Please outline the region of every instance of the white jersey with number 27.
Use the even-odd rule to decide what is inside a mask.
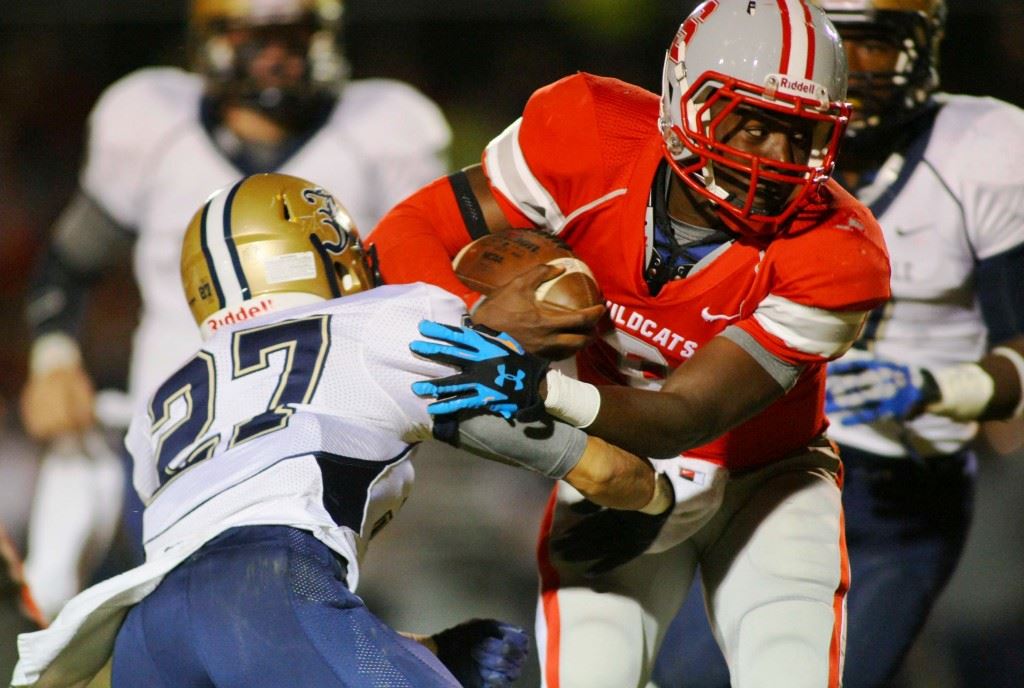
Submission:
[[[198,352],[164,382],[133,419],[126,441],[134,460],[134,484],[146,505],[143,532],[148,557],[200,532],[209,535],[240,525],[281,524],[308,530],[349,561],[349,585],[354,589],[358,579],[358,562],[370,537],[392,518],[407,497],[413,477],[409,449],[432,434],[426,400],[413,396],[409,386],[416,380],[450,374],[451,368],[413,355],[408,348],[422,319],[459,324],[465,311],[462,301],[438,288],[423,284],[381,287],[362,294],[288,310],[217,331]]]

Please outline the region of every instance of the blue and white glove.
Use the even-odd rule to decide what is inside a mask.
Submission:
[[[932,374],[925,369],[874,357],[869,354],[855,354],[851,360],[848,353],[846,358],[830,363],[827,370],[825,411],[843,425],[865,424],[887,419],[900,420],[910,418],[920,413],[927,404],[939,398],[938,388]]]
[[[477,327],[463,326],[455,327],[423,319],[419,325],[419,333],[438,341],[414,340],[409,346],[413,352],[429,359],[461,368],[458,374],[432,380],[413,383],[412,391],[419,396],[439,399],[428,406],[428,412],[435,416],[443,416],[465,411],[485,411],[507,419],[532,420],[542,416],[544,405],[538,389],[548,369],[548,361],[528,353],[507,333],[490,333]]]
[[[437,656],[465,688],[504,688],[511,685],[520,675],[529,651],[529,638],[525,631],[517,626],[492,619],[474,619],[437,633],[433,637],[438,649]]]

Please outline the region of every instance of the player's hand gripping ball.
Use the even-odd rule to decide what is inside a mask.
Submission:
[[[453,261],[453,269],[461,281],[468,287],[485,295],[506,284],[532,267],[543,264],[564,268],[564,272],[541,284],[536,291],[536,297],[543,305],[566,310],[577,310],[603,303],[603,297],[595,279],[587,265],[573,254],[571,250],[553,236],[537,230],[512,229],[487,235],[474,241],[463,248]]]

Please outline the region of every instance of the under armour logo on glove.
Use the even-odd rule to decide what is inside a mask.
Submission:
[[[514,391],[521,391],[524,387],[523,383],[526,373],[522,370],[518,370],[514,375],[506,373],[506,366],[502,364],[498,366],[498,375],[495,379],[495,385],[502,387],[507,380],[515,384]]]
[[[507,419],[532,420],[543,414],[544,406],[539,393],[539,386],[547,371],[548,364],[546,360],[525,352],[515,339],[504,333],[491,334],[470,326],[455,327],[423,319],[419,325],[419,333],[438,341],[417,340],[410,343],[410,349],[416,354],[460,369],[461,373],[432,380],[413,383],[412,391],[419,396],[432,397],[438,400],[426,408],[432,416],[444,416],[464,411],[485,411]]]

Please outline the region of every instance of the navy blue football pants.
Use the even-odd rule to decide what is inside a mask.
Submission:
[[[975,458],[967,451],[922,462],[888,459],[841,446],[845,475],[843,495],[848,550],[851,564],[851,587],[847,597],[847,640],[843,688],[882,688],[892,679],[928,617],[928,613],[951,576],[963,550],[973,510]],[[659,688],[729,688],[728,670],[707,622],[698,577],[668,632],[656,662],[654,680]]]
[[[233,528],[220,535],[172,571],[153,592],[129,612],[117,636],[113,660],[113,688],[242,688],[331,687],[458,688],[459,684],[430,651],[392,630],[366,608],[361,599],[346,588],[344,562],[307,532],[281,526]]]

